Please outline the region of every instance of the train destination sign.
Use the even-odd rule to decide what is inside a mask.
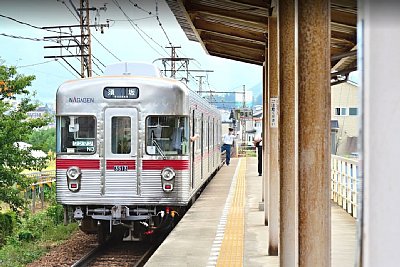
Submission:
[[[139,96],[139,88],[137,87],[105,87],[103,90],[103,94],[104,98],[109,99],[137,99]]]

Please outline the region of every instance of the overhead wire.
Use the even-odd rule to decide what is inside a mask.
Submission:
[[[93,37],[104,49],[116,59],[119,61],[121,61],[122,60],[118,57],[109,49],[104,45],[91,33],[91,37]],[[62,1],[62,2],[69,11],[77,21],[81,21],[80,20],[77,16],[65,2],[66,1]],[[104,65],[103,63],[102,65]]]
[[[156,1],[156,18],[158,22],[158,24],[161,28],[169,43],[172,48],[172,43],[169,37],[162,24],[159,18],[158,13],[158,1]]]
[[[23,68],[36,66],[52,62],[59,60],[57,59],[51,59],[53,60],[48,60],[43,62],[37,63],[26,65],[20,66],[16,66],[17,69]]]
[[[79,77],[69,69],[63,65],[60,61],[57,61],[61,66],[69,72],[76,78],[81,78]]]
[[[11,38],[18,39],[26,40],[37,41],[52,41],[50,40],[42,39],[29,37],[19,36],[3,33],[0,33],[0,35]]]
[[[45,30],[49,32],[61,33],[69,35],[71,35],[71,33],[62,32],[49,29],[43,29],[42,27],[36,26],[32,24],[18,20],[9,16],[4,15],[0,14],[0,17],[2,17],[13,21],[23,25],[31,27],[36,29]],[[55,41],[54,40],[34,38],[28,37],[18,36],[2,33],[0,33],[0,35],[7,37],[18,39],[28,40],[35,41],[43,41],[54,42],[59,43]],[[97,58],[92,54],[93,57],[105,67],[105,65]],[[94,62],[92,63],[102,72],[103,72],[101,68]],[[73,53],[67,49],[68,48],[60,44],[63,48],[67,50],[71,55]],[[69,9],[67,5],[66,5],[68,9],[73,15],[76,18],[75,14]],[[103,47],[111,53],[107,48],[99,42]],[[94,37],[93,35],[94,39],[98,39]],[[63,2],[64,4],[65,6],[65,2]],[[46,61],[49,62],[51,61]],[[96,72],[95,73],[98,75]]]
[[[137,25],[126,13],[122,8],[120,4],[119,4],[117,0],[112,0],[113,2],[120,10],[124,15],[127,20],[128,20],[130,24],[143,40],[148,44],[151,49],[161,56],[163,56],[160,52],[151,45],[142,35],[143,34],[152,41],[159,46],[168,54],[168,52],[159,44],[150,36]],[[141,34],[140,32],[142,32],[142,34]]]
[[[2,17],[13,21],[17,23],[31,27],[37,29],[43,30],[54,33],[58,33],[69,34],[69,33],[57,31],[49,29],[44,29],[41,27],[25,22],[18,20],[9,16],[4,15],[0,14],[0,17]]]
[[[129,0],[129,2],[133,5],[135,5],[133,6],[144,12],[150,14],[148,15],[152,15],[152,12],[150,11],[148,11],[141,7],[136,3],[132,2],[132,0]]]

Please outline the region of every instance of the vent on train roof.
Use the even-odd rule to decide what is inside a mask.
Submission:
[[[120,62],[106,66],[106,68],[104,72],[105,75],[127,75],[140,76],[157,77],[161,77],[161,72],[158,68],[158,67],[152,64],[139,62]]]

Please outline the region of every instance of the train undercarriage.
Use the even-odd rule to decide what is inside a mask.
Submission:
[[[139,241],[148,239],[150,240],[170,231],[176,224],[184,214],[187,208],[186,206],[177,206],[173,207],[167,206],[137,207],[132,207],[116,205],[111,207],[105,206],[77,206],[73,207],[73,218],[79,222],[80,229],[84,232],[90,234],[97,234],[99,244],[103,243],[110,237],[127,241]]]

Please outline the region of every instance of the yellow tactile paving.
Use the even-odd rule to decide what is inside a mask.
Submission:
[[[217,264],[218,267],[222,267],[226,266],[230,267],[235,266],[243,266],[244,236],[244,222],[245,190],[246,157],[241,159],[240,163],[239,170],[236,187],[232,204],[229,211],[228,220],[225,231],[223,240],[221,245],[221,249],[218,257]]]

